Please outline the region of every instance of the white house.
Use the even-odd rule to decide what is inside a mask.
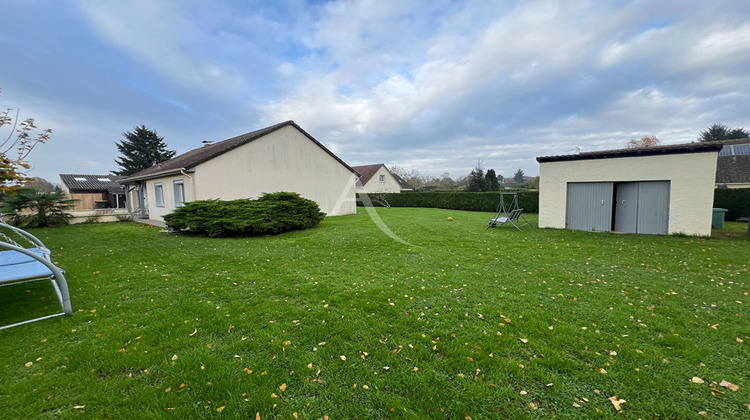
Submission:
[[[294,122],[288,121],[195,149],[120,180],[128,189],[128,210],[144,218],[159,220],[185,202],[208,199],[229,200],[243,198],[256,198],[265,193],[285,191],[294,192],[317,203],[323,212],[330,216],[356,214],[355,193],[355,171]]]
[[[396,175],[390,172],[386,166],[382,164],[377,164],[358,166],[352,167],[360,176],[356,191],[359,193],[399,193],[403,190],[408,189],[408,185],[404,188]]]
[[[540,167],[539,227],[563,228],[580,230],[659,234],[681,233],[705,236],[711,235],[712,208],[718,152],[722,149],[722,144],[713,142],[683,144],[634,149],[625,149],[582,153],[571,155],[537,157]]]

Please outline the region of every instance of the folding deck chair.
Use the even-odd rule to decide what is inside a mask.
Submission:
[[[72,309],[68,287],[63,271],[52,263],[50,251],[38,238],[23,230],[0,222],[0,286],[5,286],[40,280],[50,280],[62,308],[62,312],[44,316],[0,327],[0,330],[63,315],[72,315]],[[12,238],[14,237],[22,238],[30,243],[33,247],[25,248]]]

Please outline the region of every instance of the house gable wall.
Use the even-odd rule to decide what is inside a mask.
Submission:
[[[668,233],[682,233],[705,236],[710,235],[716,166],[718,152],[710,152],[634,157],[540,162],[539,227],[565,228],[567,196],[567,182],[620,182],[643,181],[670,181],[670,191]]]
[[[355,174],[293,126],[286,126],[203,163],[197,166],[192,176],[194,181],[194,196],[196,200],[209,199],[231,200],[241,198],[257,198],[263,194],[282,191],[298,192],[301,196],[317,202],[323,212],[330,216],[356,213],[355,194]],[[187,180],[185,185],[186,195],[190,195]]]
[[[393,175],[387,169],[385,166],[381,166],[378,170],[362,188],[357,188],[357,192],[364,192],[369,194],[374,193],[400,193],[401,189],[400,185]],[[384,182],[380,181],[381,174],[384,178]]]

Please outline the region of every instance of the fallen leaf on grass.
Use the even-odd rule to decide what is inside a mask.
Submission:
[[[25,365],[25,367],[29,367],[33,365],[33,362],[27,362]]]
[[[727,388],[735,392],[739,390],[739,386],[729,382],[725,380],[723,380],[718,384],[721,386],[725,388]]]
[[[72,407],[75,409],[84,409],[85,407],[85,405],[78,405],[76,406]]]
[[[520,342],[526,344],[524,343],[528,343],[528,339],[522,338],[519,339]]]
[[[698,377],[694,376],[693,378],[692,376],[691,382],[698,384],[700,384],[704,383],[704,380]]]
[[[342,361],[346,361],[346,357],[345,355],[341,355],[340,358]]]
[[[582,407],[581,406],[581,405],[575,402],[573,403],[573,407],[578,408]]]
[[[287,340],[282,343],[285,346],[287,346],[291,344],[291,341],[289,340]]]
[[[283,384],[279,386],[279,388],[281,391],[285,391],[286,387],[287,389],[287,385],[288,384],[284,383]]]
[[[225,406],[220,406],[222,407],[219,407],[215,410],[220,413],[224,410]]]
[[[626,400],[622,399],[618,399],[617,396],[613,396],[609,398],[608,398],[612,403],[614,407],[617,411],[621,411],[622,410],[621,405],[622,404],[626,402]]]
[[[538,408],[535,403],[531,402],[530,401],[529,405],[533,410],[537,410]]]
[[[172,361],[176,361],[178,358],[179,357],[175,354],[176,355],[173,355],[171,359]]]

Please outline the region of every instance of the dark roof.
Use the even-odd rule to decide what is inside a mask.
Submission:
[[[365,185],[375,174],[381,167],[386,166],[382,163],[377,164],[358,166],[354,166],[353,169],[359,174],[362,185]]]
[[[96,192],[105,191],[122,193],[122,186],[117,182],[121,177],[113,175],[70,174],[60,174],[60,179],[69,191],[74,192]]]
[[[394,173],[392,173],[392,174],[400,185],[401,190],[412,190],[414,189],[408,182],[398,175]]]
[[[194,149],[171,159],[131,175],[121,180],[120,182],[134,181],[152,178],[180,172],[182,170],[192,169],[198,165],[250,142],[287,126],[293,126],[331,156],[348,169],[354,173],[354,170],[309,134],[300,127],[294,121],[290,120],[281,123],[215,143],[208,144],[200,148]]]
[[[738,155],[736,156],[719,156],[717,161],[716,184],[750,183],[750,155]]]
[[[535,158],[539,162],[569,161],[576,160],[583,160],[613,158],[646,156],[690,153],[720,151],[725,143],[719,142],[697,142],[682,144],[666,145],[644,148],[632,148],[600,151],[584,152],[572,155],[544,156]]]

